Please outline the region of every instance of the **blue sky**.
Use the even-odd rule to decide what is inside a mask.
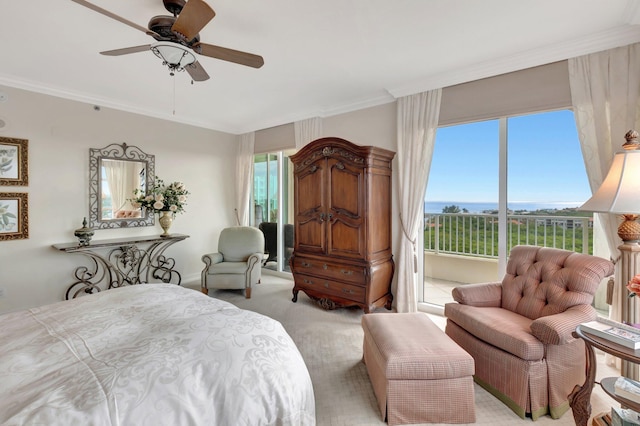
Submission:
[[[508,202],[565,203],[581,204],[591,196],[572,111],[564,110],[509,118],[508,123]],[[426,196],[427,201],[485,202],[498,202],[498,119],[483,122],[439,128],[436,135],[436,142]]]

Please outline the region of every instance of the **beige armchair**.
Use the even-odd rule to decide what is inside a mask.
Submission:
[[[583,383],[585,378],[585,353],[583,340],[573,338],[572,333],[578,324],[596,319],[596,311],[591,305],[595,293],[602,280],[613,273],[614,267],[610,261],[597,257],[558,249],[529,246],[516,246],[511,250],[505,277],[501,282],[465,285],[454,288],[452,294],[456,303],[445,304],[446,333],[472,356],[475,362],[475,381],[499,399],[521,417],[530,416],[535,420],[542,415],[550,414],[552,418],[560,418],[569,408],[568,396],[576,385]]]
[[[244,289],[246,299],[251,297],[252,285],[260,282],[261,276],[261,268],[264,249],[264,235],[258,228],[237,226],[223,229],[220,235],[218,243],[218,252],[202,255],[202,261],[206,264],[201,274],[201,292],[208,294],[208,288],[223,289]]]

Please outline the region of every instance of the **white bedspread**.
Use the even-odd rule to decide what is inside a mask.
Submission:
[[[279,322],[254,312],[238,309],[233,305],[172,284],[149,284],[124,287],[72,300],[0,316],[0,425],[172,425],[315,425],[314,395],[309,373],[297,348]]]

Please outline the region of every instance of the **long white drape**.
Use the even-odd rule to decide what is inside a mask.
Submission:
[[[615,152],[621,151],[625,133],[630,129],[638,128],[640,124],[640,43],[571,59],[568,61],[573,108],[587,173],[592,193],[597,190],[607,174]],[[599,219],[603,225],[611,257],[614,261],[619,258],[620,253],[617,247],[622,243],[617,234],[618,219],[613,215],[599,214]],[[625,283],[620,282],[619,266],[617,264],[613,298],[610,313],[612,319],[621,321],[622,304],[627,302],[627,294],[624,289]]]
[[[236,206],[235,210],[237,224],[241,226],[250,226],[250,210],[251,204],[250,199],[253,182],[253,173],[255,132],[251,132],[240,135],[237,149],[236,162],[236,174],[235,178],[236,186]]]
[[[294,122],[295,143],[298,150],[310,142],[321,137],[322,135],[322,119],[318,117],[308,119]]]
[[[398,192],[400,211],[401,243],[397,264],[398,277],[397,282],[396,307],[398,312],[416,312],[417,308],[416,287],[423,282],[417,271],[417,256],[422,255],[422,249],[416,246],[416,240],[423,227],[423,204],[439,117],[442,89],[437,89],[431,91],[404,97],[397,100]]]
[[[128,200],[134,197],[133,189],[139,188],[139,173],[141,169],[141,163],[131,161],[109,160],[104,160],[102,164],[109,189],[112,205],[112,218],[115,218],[115,215],[118,210],[128,210],[133,208]]]

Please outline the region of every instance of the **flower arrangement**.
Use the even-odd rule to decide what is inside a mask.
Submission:
[[[626,286],[630,293],[629,293],[628,297],[633,297],[639,294],[640,292],[640,274],[636,274],[628,283],[627,286]]]
[[[155,185],[151,189],[144,193],[138,189],[134,190],[134,194],[135,198],[129,200],[132,204],[134,208],[143,208],[154,213],[156,212],[169,211],[174,214],[184,212],[184,207],[186,203],[189,193],[182,182],[174,182],[167,185],[164,181],[156,176],[155,179]]]

